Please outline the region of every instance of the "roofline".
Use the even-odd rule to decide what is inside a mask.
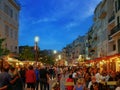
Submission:
[[[15,1],[11,0],[7,0],[19,11],[20,9],[20,5],[18,5]]]

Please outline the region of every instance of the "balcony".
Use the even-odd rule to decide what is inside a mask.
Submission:
[[[18,1],[19,0],[7,0],[18,10],[20,10],[20,5]]]
[[[112,39],[111,35],[108,35],[108,40],[112,40]]]
[[[95,22],[97,20],[95,16],[93,19]]]
[[[110,36],[112,36],[114,34],[118,33],[120,30],[120,24],[118,24],[118,25],[114,27],[111,31]]]
[[[88,44],[88,48],[91,48],[91,46],[92,45]]]
[[[106,17],[107,13],[106,11],[102,11],[99,17],[100,19],[104,19]]]
[[[91,40],[92,38],[92,36],[90,34],[88,37],[88,40]]]
[[[113,15],[108,19],[108,23],[112,22],[115,18],[115,15]]]

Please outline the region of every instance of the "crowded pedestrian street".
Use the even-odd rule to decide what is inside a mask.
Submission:
[[[120,84],[120,72],[110,71],[101,70],[100,68],[94,67],[79,66],[70,67],[62,66],[58,67],[54,66],[51,67],[39,66],[34,67],[31,65],[27,67],[22,67],[19,69],[16,68],[11,66],[7,63],[5,63],[3,68],[0,74],[0,86],[2,86],[0,89],[1,90],[119,90]]]
[[[0,0],[0,90],[120,90],[120,0]]]

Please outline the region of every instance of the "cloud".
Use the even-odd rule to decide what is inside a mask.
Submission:
[[[58,4],[55,6],[56,10],[52,15],[54,17],[58,19],[68,18],[73,20],[74,22],[78,21],[76,22],[81,21],[82,21],[91,16],[94,14],[94,10],[96,6],[101,0],[85,0],[82,2],[79,0],[80,1],[76,0],[59,0],[61,1],[57,0],[59,1],[59,6]]]
[[[82,12],[81,18],[85,19],[86,18],[93,15],[94,14],[94,10],[95,10],[97,4],[99,4],[101,0],[91,0],[86,2],[89,2],[87,3],[86,3],[84,8]]]
[[[70,31],[70,28],[77,27],[75,26],[80,25],[76,22],[71,22],[69,23],[64,27],[68,30],[66,31]]]
[[[54,18],[41,18],[43,19],[33,20],[32,24],[33,23],[34,24],[41,23],[54,22],[58,20]]]
[[[24,7],[22,7],[21,19],[20,30],[20,37],[21,45],[23,42],[23,44],[27,42],[31,44],[31,43],[35,43],[32,40],[36,34],[40,36],[41,40],[40,41],[40,47],[43,48],[57,48],[61,49],[67,43],[71,42],[80,34],[85,32],[87,25],[83,24],[86,22],[90,22],[91,21],[87,19],[94,14],[94,10],[96,6],[101,0],[38,0],[34,3],[33,4],[33,0],[23,0],[21,1],[24,5]],[[23,39],[27,39],[26,37],[27,34],[28,39],[29,40],[25,40]],[[30,8],[33,7],[35,8]],[[86,21],[87,20],[89,21]]]

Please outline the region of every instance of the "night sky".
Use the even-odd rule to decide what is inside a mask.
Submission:
[[[79,36],[85,35],[91,26],[93,22],[93,16],[94,10],[97,5],[101,0],[20,0],[21,7],[20,16],[19,35],[19,46],[24,45],[34,46],[34,38],[35,36],[39,36],[40,39],[38,44],[39,44],[40,49],[47,49],[60,50],[65,47],[69,44],[71,43]]]

